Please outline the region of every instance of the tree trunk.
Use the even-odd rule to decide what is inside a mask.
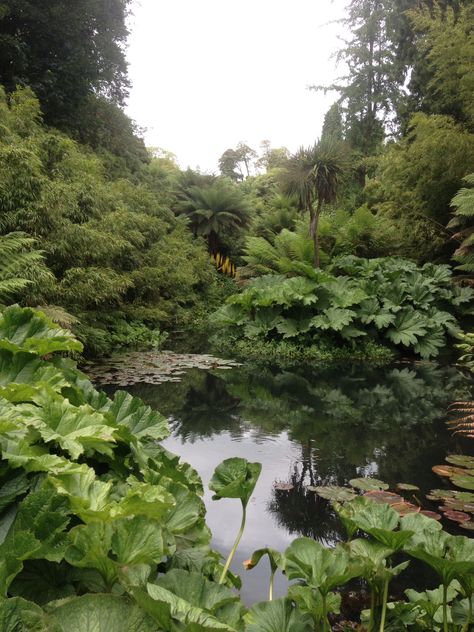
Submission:
[[[218,250],[218,237],[215,231],[211,230],[207,237],[208,243],[208,249],[210,254],[214,256],[217,254]]]
[[[313,240],[314,248],[314,258],[313,260],[315,269],[320,267],[320,259],[319,240],[318,227],[321,209],[322,205],[320,201],[318,202],[316,210],[310,213],[310,234]]]

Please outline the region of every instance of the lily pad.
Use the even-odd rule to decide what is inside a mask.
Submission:
[[[275,482],[273,486],[275,490],[284,491],[291,491],[294,487],[294,485],[290,483],[279,482]]]
[[[336,486],[307,486],[306,489],[315,493],[319,496],[325,499],[339,502],[343,502],[348,501],[353,499],[357,496],[354,491],[348,488]]]
[[[453,465],[470,469],[474,469],[474,457],[465,455],[449,455],[445,458],[447,462]]]
[[[463,489],[474,490],[474,476],[467,474],[456,474],[451,477],[452,483],[457,486]]]
[[[419,513],[429,518],[431,518],[437,521],[441,520],[441,514],[432,511],[426,510],[421,510]]]
[[[420,507],[408,502],[402,502],[391,505],[393,509],[397,511],[402,517],[411,513],[420,513]]]
[[[233,360],[222,359],[206,354],[179,354],[169,351],[148,351],[138,352],[115,354],[109,358],[101,359],[101,363],[87,363],[85,367],[92,380],[101,384],[115,384],[126,386],[138,383],[159,384],[166,382],[179,382],[187,370],[195,368],[204,370],[229,369],[241,365]]]
[[[467,521],[469,522],[464,522],[459,525],[462,528],[470,531],[474,531],[474,521]]]
[[[387,490],[390,486],[384,482],[374,478],[354,478],[349,481],[349,484],[354,487],[363,491],[378,490]]]
[[[444,500],[448,498],[454,498],[456,493],[455,490],[434,489],[425,497],[432,501]]]
[[[383,490],[370,490],[363,494],[364,498],[368,498],[378,503],[385,503],[391,505],[398,503],[403,502],[403,498],[399,495],[392,492],[387,491]]]
[[[432,471],[439,476],[444,477],[451,477],[456,474],[462,475],[466,473],[466,470],[462,468],[456,467],[449,465],[437,465],[432,467]]]
[[[445,512],[444,513],[444,517],[452,521],[460,523],[469,522],[471,517],[470,515],[464,512],[452,510],[451,509]]]
[[[398,483],[395,488],[401,491],[419,491],[419,487],[415,485],[411,484],[403,483]]]

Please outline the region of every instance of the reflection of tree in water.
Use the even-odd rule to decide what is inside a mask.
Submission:
[[[330,484],[329,480],[325,481],[316,476],[311,461],[307,460],[302,460],[301,464],[295,463],[286,482],[293,484],[293,489],[288,491],[273,489],[271,498],[268,504],[268,509],[274,516],[278,524],[291,534],[297,536],[302,535],[313,538],[327,545],[344,539],[344,530],[337,516],[329,502],[319,497],[313,492],[307,490],[307,485],[312,485],[319,481],[323,484]]]
[[[444,420],[447,404],[455,399],[470,398],[470,384],[455,370],[428,364],[419,364],[381,369],[358,365],[316,371],[302,367],[292,371],[250,367],[215,373],[193,371],[186,374],[181,383],[134,387],[133,392],[171,418],[174,432],[187,441],[227,432],[240,438],[245,430],[251,429],[254,441],[264,441],[285,431],[291,442],[300,447],[300,456],[293,465],[287,481],[295,486],[291,492],[274,490],[268,507],[280,523],[292,533],[309,535],[324,541],[339,540],[342,535],[341,527],[329,504],[305,489],[307,485],[331,484],[342,485],[357,475],[373,473],[393,486],[398,482],[416,483],[424,492],[440,483],[430,470],[436,462],[443,462],[448,446],[457,443],[446,431]]]

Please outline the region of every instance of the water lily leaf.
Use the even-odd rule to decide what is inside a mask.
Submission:
[[[456,474],[451,477],[452,483],[457,486],[463,489],[474,490],[474,476],[466,474],[464,475],[460,474]]]
[[[411,503],[406,502],[402,502],[391,505],[394,510],[401,516],[405,516],[410,513],[416,513],[420,512],[420,507]]]
[[[356,498],[356,494],[351,489],[343,487],[329,485],[327,486],[307,486],[306,489],[315,493],[319,496],[327,500],[342,502],[349,501]]]
[[[156,632],[156,623],[137,605],[125,597],[103,594],[90,594],[79,597],[50,603],[47,608],[58,622],[60,632]]]
[[[279,482],[275,482],[273,486],[275,490],[282,491],[291,491],[294,487],[294,485],[290,483]]]
[[[465,455],[449,455],[446,457],[446,461],[451,464],[460,467],[464,467],[470,469],[474,469],[474,457]]]
[[[467,522],[462,522],[459,526],[464,529],[471,531],[474,531],[474,521],[465,521]]]
[[[433,489],[435,490],[431,490],[430,494],[425,497],[430,500],[435,501],[440,500],[444,500],[447,498],[454,498],[456,493],[454,490]],[[474,499],[474,493],[473,495],[473,501]]]
[[[311,632],[313,629],[312,618],[307,614],[303,614],[295,607],[290,599],[286,598],[282,598],[269,602],[264,602],[253,605],[245,617],[247,625],[246,632]]]
[[[369,500],[379,503],[385,504],[394,505],[398,503],[403,502],[403,498],[399,495],[392,492],[387,491],[383,490],[371,490],[364,493],[363,497]]]
[[[419,491],[419,487],[415,485],[411,484],[403,483],[398,483],[396,486],[397,489],[403,491]]]
[[[364,491],[377,490],[387,490],[389,487],[389,485],[377,479],[373,478],[357,478],[349,480],[349,483],[351,486]]]
[[[439,476],[444,477],[451,477],[455,474],[460,474],[462,475],[466,473],[466,470],[462,468],[456,467],[449,465],[437,465],[432,467],[432,471]]]
[[[420,513],[425,516],[432,519],[437,521],[441,520],[441,515],[438,513],[428,510],[421,510]]]
[[[468,514],[461,511],[457,511],[452,509],[448,509],[448,510],[444,512],[444,516],[448,519],[459,523],[469,522],[471,518],[472,517]]]
[[[252,494],[260,474],[262,465],[259,463],[250,463],[246,459],[238,458],[231,458],[224,461],[216,467],[212,478],[209,484],[209,488],[214,492],[213,499],[218,500],[222,498],[240,498],[245,507],[248,502]]]

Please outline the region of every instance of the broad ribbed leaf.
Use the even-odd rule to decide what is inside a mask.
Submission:
[[[283,598],[268,602],[258,603],[251,607],[245,618],[247,625],[246,632],[311,632],[313,629],[312,618],[307,614],[303,614],[293,605],[291,599]]]
[[[214,492],[213,500],[217,500],[223,498],[239,498],[245,506],[247,504],[252,494],[260,474],[262,465],[259,463],[250,463],[246,459],[238,458],[229,458],[218,465],[209,484],[209,488]]]
[[[0,630],[3,632],[64,632],[55,619],[48,615],[36,604],[21,598],[14,597],[0,602]]]
[[[40,312],[27,308],[21,308],[16,305],[5,309],[0,317],[0,348],[6,349],[13,352],[26,351],[43,356],[58,351],[82,351],[82,344],[76,340],[71,332],[60,328]]]
[[[142,609],[127,598],[104,594],[91,595],[92,594],[52,603],[48,605],[48,611],[52,613],[59,626],[60,632],[158,632],[159,629],[150,616],[145,613]]]
[[[138,438],[149,437],[156,440],[161,440],[165,438],[169,435],[169,430],[167,421],[159,412],[155,411],[143,403],[141,399],[135,397],[124,391],[119,391],[115,393],[114,399],[108,410],[108,412],[113,418],[119,427],[123,426],[134,436]]]

